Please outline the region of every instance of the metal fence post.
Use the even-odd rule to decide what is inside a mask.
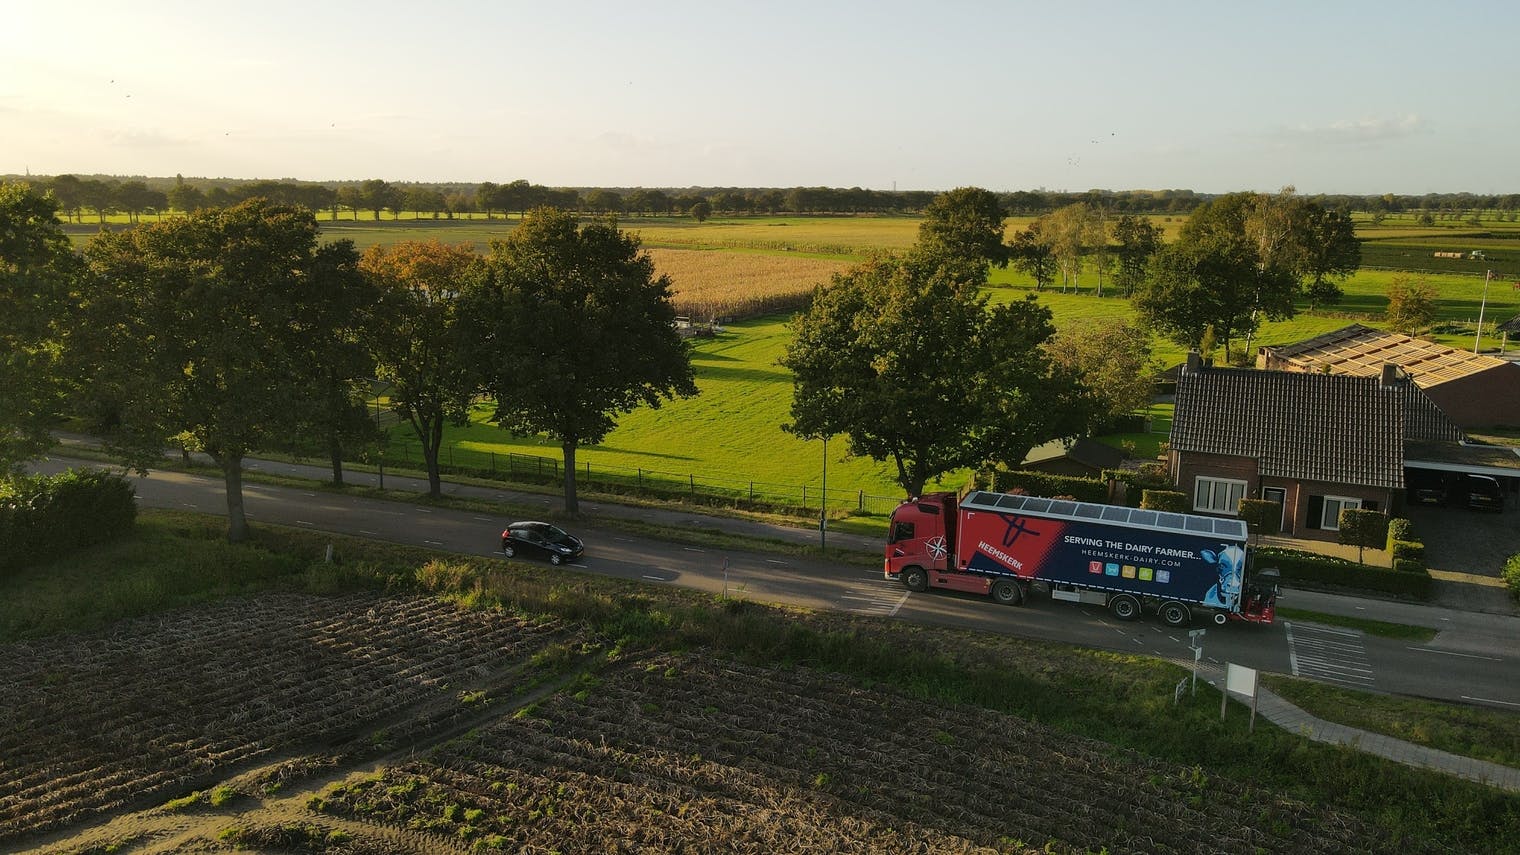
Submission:
[[[694,473],[689,473],[690,493],[692,499],[695,500],[695,490]]]
[[[864,505],[864,495],[863,490],[859,490],[858,506],[858,510],[863,511]]]

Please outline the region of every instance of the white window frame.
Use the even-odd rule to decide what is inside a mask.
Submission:
[[[1320,526],[1322,530],[1339,531],[1339,515],[1342,510],[1348,509],[1361,509],[1363,500],[1359,498],[1328,495],[1323,497]],[[1328,510],[1332,502],[1337,504],[1336,512],[1329,522],[1326,522]]]
[[[1248,482],[1242,480],[1205,476],[1195,476],[1193,507],[1194,511],[1205,513],[1238,516],[1239,500],[1247,495]],[[1228,508],[1222,508],[1215,506],[1221,487],[1223,491],[1223,499]],[[1233,488],[1238,488],[1239,495],[1231,503],[1230,496]],[[1200,496],[1207,487],[1207,502],[1199,503]]]

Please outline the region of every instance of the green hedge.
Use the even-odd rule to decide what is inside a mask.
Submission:
[[[116,539],[132,530],[136,514],[133,486],[121,476],[97,470],[69,471],[57,476],[20,477],[0,485],[0,573],[8,573],[24,567],[49,561],[79,548]]]
[[[1394,541],[1417,541],[1413,529],[1413,525],[1410,520],[1402,518],[1393,518],[1389,520],[1385,550],[1392,552]]]
[[[1254,566],[1259,569],[1273,566],[1279,570],[1284,581],[1290,584],[1295,582],[1381,593],[1424,600],[1430,597],[1432,579],[1423,567],[1406,567],[1398,571],[1361,564],[1344,559],[1304,552],[1267,547],[1254,550]]]
[[[1511,595],[1515,600],[1520,601],[1520,553],[1508,559],[1502,571],[1502,575]]]
[[[1034,471],[1011,470],[995,472],[992,489],[996,492],[1007,492],[1016,488],[1022,489],[1031,495],[1045,497],[1070,496],[1080,501],[1106,504],[1108,496],[1107,482],[1096,479],[1057,475]]]
[[[1398,540],[1391,540],[1389,549],[1393,562],[1406,561],[1412,561],[1424,567],[1424,544],[1418,541]]]
[[[1143,490],[1140,506],[1142,508],[1167,512],[1186,513],[1190,511],[1187,495],[1181,492],[1162,490]]]
[[[1138,507],[1142,500],[1142,492],[1148,489],[1160,489],[1171,490],[1174,486],[1164,469],[1157,471],[1155,467],[1137,470],[1121,469],[1104,469],[1100,477],[1106,482],[1112,481],[1126,485],[1125,503],[1132,507]]]

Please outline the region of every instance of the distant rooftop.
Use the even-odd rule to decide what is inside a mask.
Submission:
[[[1294,344],[1262,349],[1307,374],[1325,372],[1358,376],[1379,376],[1385,363],[1397,364],[1420,386],[1429,387],[1505,365],[1505,361],[1491,356],[1475,354],[1400,334],[1373,329],[1359,324],[1355,324]]]

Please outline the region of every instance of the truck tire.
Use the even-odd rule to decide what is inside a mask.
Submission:
[[[1133,596],[1126,594],[1120,594],[1109,598],[1108,607],[1113,616],[1122,621],[1132,621],[1141,615],[1141,607],[1139,601]]]
[[[1213,622],[1217,625],[1224,625],[1228,619],[1226,612],[1216,612],[1213,616]]]
[[[904,569],[901,574],[903,583],[909,591],[920,592],[927,590],[928,584],[928,577],[926,571],[921,568],[915,566]]]
[[[1015,606],[1020,605],[1023,600],[1023,593],[1020,585],[1012,580],[1003,579],[994,582],[989,593],[994,602],[1004,605]]]
[[[1171,627],[1181,627],[1191,623],[1191,612],[1185,604],[1174,601],[1170,601],[1163,604],[1158,612],[1163,623]]]

